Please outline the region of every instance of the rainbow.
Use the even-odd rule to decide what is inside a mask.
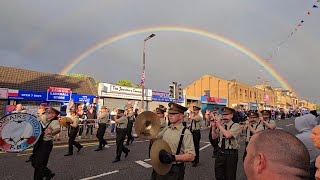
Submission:
[[[263,59],[248,49],[244,47],[239,44],[219,35],[205,31],[197,29],[184,27],[168,26],[159,26],[157,27],[153,27],[138,29],[126,32],[106,39],[97,44],[83,52],[77,57],[70,62],[65,68],[61,70],[60,74],[64,75],[68,73],[77,65],[82,61],[90,56],[102,48],[122,39],[132,36],[144,33],[151,32],[160,32],[158,31],[167,32],[178,32],[189,33],[212,39],[218,41],[227,45],[239,51],[248,57],[253,60],[259,65],[263,67],[281,86],[283,89],[290,90],[294,90],[284,79],[280,74],[275,71],[272,66]]]

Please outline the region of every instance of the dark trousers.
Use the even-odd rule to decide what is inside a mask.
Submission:
[[[96,137],[99,139],[99,148],[102,148],[103,145],[107,144],[106,139],[105,141],[104,136],[106,129],[106,123],[99,123],[99,127],[98,128]]]
[[[219,145],[218,147],[219,142],[218,138],[213,140],[213,144],[214,150],[213,151],[213,155],[217,155],[219,151]]]
[[[69,134],[69,153],[73,154],[73,146],[77,147],[78,149],[82,147],[79,143],[75,141],[75,139],[79,130],[79,127],[75,128],[74,127],[70,127]]]
[[[169,172],[165,175],[160,175],[158,174],[154,171],[152,174],[152,180],[183,180],[184,178],[185,170],[185,166],[182,162],[181,164],[173,164]]]
[[[196,155],[194,161],[192,162],[198,163],[199,161],[199,155],[200,143],[201,135],[200,130],[195,130],[193,131],[192,132],[193,138],[195,151]]]
[[[81,124],[79,126],[79,136],[82,136],[83,130],[84,132],[84,126],[85,125]]]
[[[220,150],[215,160],[215,176],[217,180],[236,180],[237,165],[238,159],[238,151],[236,150],[225,150],[223,154]]]
[[[124,146],[123,144],[125,140],[126,132],[127,130],[125,128],[121,129],[122,128],[116,128],[116,144],[117,146],[116,159],[120,159],[121,155],[122,152],[127,153],[128,153],[129,149]]]
[[[91,137],[93,133],[93,125],[87,125],[86,134],[87,136],[89,134],[89,130],[90,132]]]
[[[128,122],[127,129],[127,140],[126,144],[129,144],[129,142],[134,140],[134,137],[132,135],[133,121],[129,120]]]
[[[39,140],[35,146],[34,147],[35,151],[33,153],[32,161],[32,165],[34,168],[35,169],[34,174],[34,180],[43,180],[43,178],[51,174],[51,170],[47,168],[49,157],[53,147],[53,145],[52,141],[47,141]]]

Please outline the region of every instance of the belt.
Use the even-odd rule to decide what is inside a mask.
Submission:
[[[192,130],[192,132],[200,132],[200,130]]]
[[[121,128],[117,127],[117,129],[121,130],[125,130],[127,128]]]
[[[172,166],[184,166],[184,163],[178,163],[178,161],[175,165],[173,162]]]
[[[234,149],[227,149],[223,150],[221,150],[217,153],[221,154],[232,155],[238,154],[238,150]]]

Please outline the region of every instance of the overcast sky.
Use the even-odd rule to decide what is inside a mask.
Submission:
[[[5,0],[0,2],[0,65],[53,73],[58,73],[75,58],[91,47],[105,39],[133,30],[156,26],[179,26],[197,29],[210,32],[227,38],[242,45],[264,59],[274,50],[280,42],[286,39],[295,26],[304,16],[308,9],[312,10],[310,15],[305,17],[303,25],[279,50],[276,56],[269,62],[274,68],[296,91],[300,97],[320,102],[319,92],[320,88],[317,76],[320,65],[319,57],[320,29],[320,8],[316,9],[311,8],[317,1],[295,0],[236,0],[232,1],[212,0],[167,0],[158,1],[146,0],[61,0],[49,1],[37,0],[27,1]],[[218,41],[184,32],[165,32],[148,32],[124,38],[97,51],[79,63],[71,72],[87,74],[103,82],[114,83],[120,79],[128,79],[135,83],[139,83],[141,74],[143,43],[143,39],[152,33],[157,35],[146,44],[146,86],[154,90],[167,91],[169,84],[173,81],[181,82],[185,87],[205,74],[209,74],[228,79],[236,79],[242,82],[253,85],[258,83],[258,75],[263,80],[268,80],[272,86],[279,86],[278,82],[266,71],[260,72],[261,67],[254,61],[237,50]]]

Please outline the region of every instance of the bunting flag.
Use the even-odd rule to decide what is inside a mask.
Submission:
[[[141,77],[141,81],[140,85],[143,86],[144,86],[145,82],[145,72],[143,70]]]
[[[312,9],[316,9],[320,7],[315,3],[319,3],[320,1],[320,0],[316,0],[316,1],[312,6],[312,8],[309,8],[299,22],[299,23],[296,24],[288,36],[284,40],[279,42],[273,50],[274,51],[267,51],[267,56],[265,59],[266,62],[269,63],[273,60],[273,59],[279,52],[280,48],[284,45],[285,45],[288,47],[287,43],[298,31],[299,30],[303,30],[302,27],[305,22],[306,18],[311,15],[312,11]],[[261,68],[259,72],[258,79],[260,81],[262,77],[263,67],[259,67]]]

